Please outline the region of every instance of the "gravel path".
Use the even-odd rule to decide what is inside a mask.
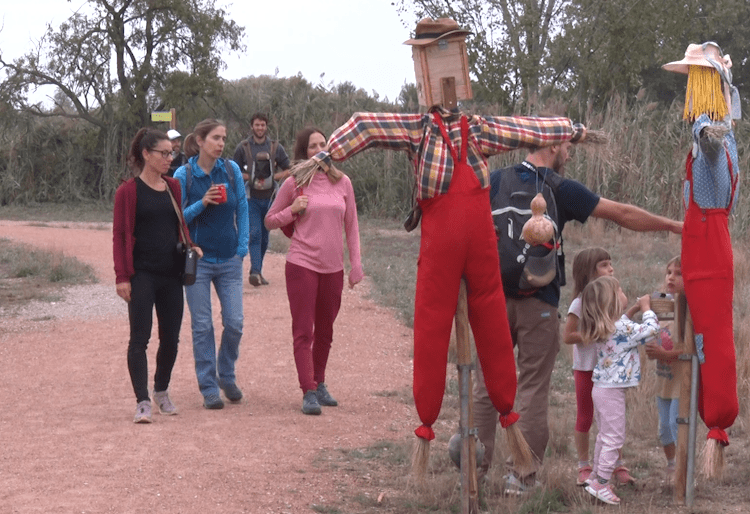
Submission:
[[[418,421],[412,406],[404,404],[396,393],[410,391],[412,331],[397,322],[394,314],[367,299],[368,279],[353,290],[345,289],[341,312],[336,324],[327,383],[341,406],[325,409],[322,416],[310,417],[300,413],[301,401],[291,347],[291,324],[283,277],[284,255],[268,254],[263,272],[272,284],[258,289],[244,284],[245,329],[237,368],[238,382],[246,399],[221,411],[203,410],[193,368],[189,313],[186,307],[177,362],[169,391],[181,413],[173,417],[155,416],[153,425],[132,424],[135,403],[126,365],[128,330],[125,303],[115,295],[111,250],[111,224],[34,224],[0,221],[0,236],[72,255],[94,267],[100,284],[65,288],[62,302],[32,304],[13,315],[0,311],[0,359],[4,386],[0,390],[0,433],[6,444],[0,455],[0,513],[140,512],[311,513],[313,505],[333,505],[359,494],[377,498],[382,492],[372,477],[318,461],[321,451],[363,449],[382,439],[411,438]],[[155,328],[148,361],[153,366],[157,344]],[[215,326],[220,328],[219,307],[214,301]]]

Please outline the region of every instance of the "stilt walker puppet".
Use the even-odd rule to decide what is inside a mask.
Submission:
[[[416,288],[414,323],[414,365],[413,394],[421,425],[414,431],[424,445],[435,437],[432,427],[440,412],[445,386],[448,347],[462,277],[466,280],[468,315],[489,395],[500,416],[502,427],[509,428],[519,417],[512,409],[516,392],[516,370],[501,280],[497,243],[490,207],[487,157],[511,150],[582,141],[586,138],[586,128],[566,118],[547,118],[464,115],[456,108],[447,110],[440,99],[434,102],[424,64],[429,64],[430,59],[418,51],[434,43],[434,52],[451,51],[450,43],[458,40],[462,44],[468,32],[449,19],[424,19],[417,24],[415,38],[405,43],[413,45],[421,104],[429,108],[427,114],[379,113],[356,113],[330,136],[327,151],[292,169],[292,174],[301,173],[311,163],[324,168],[332,161],[342,161],[367,149],[378,148],[407,152],[415,167],[418,205],[421,215],[421,239]],[[458,92],[457,99],[471,98],[463,87],[469,84],[468,71],[448,85]],[[466,63],[465,47],[451,59],[458,69]]]
[[[738,413],[737,383],[732,310],[733,288],[733,255],[727,219],[737,198],[739,177],[737,146],[732,129],[732,119],[739,118],[739,96],[732,84],[731,61],[728,55],[722,56],[719,46],[712,42],[688,46],[683,60],[662,65],[665,70],[688,74],[684,119],[692,123],[693,145],[687,156],[684,195],[686,210],[682,239],[682,271],[687,301],[693,321],[696,347],[701,364],[698,410],[709,431],[705,457],[710,464],[703,467],[711,474],[720,473],[722,448],[729,444],[726,429],[732,425]]]

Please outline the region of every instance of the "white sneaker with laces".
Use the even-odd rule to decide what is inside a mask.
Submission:
[[[162,415],[175,415],[179,412],[176,407],[172,402],[168,395],[168,391],[164,391],[158,392],[154,391],[153,398],[158,407],[159,411]]]

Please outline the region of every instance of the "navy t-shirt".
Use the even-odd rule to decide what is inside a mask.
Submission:
[[[561,234],[566,222],[574,220],[584,223],[599,203],[600,197],[591,191],[579,182],[571,179],[563,179],[557,191],[556,199],[559,218],[559,229]],[[536,291],[532,296],[537,298],[555,307],[559,305],[560,293],[560,278],[559,273],[552,282]],[[498,191],[501,177],[503,170],[493,170],[490,175],[490,198],[493,198]],[[525,173],[531,175],[530,171],[520,164],[514,168],[517,173]],[[506,294],[505,296],[522,299],[528,296]],[[545,174],[545,168],[536,168],[540,173]],[[546,169],[549,174],[555,171]]]

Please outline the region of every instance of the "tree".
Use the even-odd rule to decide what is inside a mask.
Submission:
[[[226,45],[231,51],[243,50],[244,28],[226,20],[226,11],[215,7],[215,0],[89,0],[85,12],[79,11],[55,29],[49,27],[34,51],[10,63],[0,54],[0,67],[6,74],[0,85],[0,104],[40,117],[79,118],[94,127],[93,147],[100,151],[89,158],[86,171],[91,178],[87,187],[98,191],[100,197],[109,198],[118,185],[118,179],[125,167],[122,156],[130,139],[137,129],[150,123],[150,110],[163,104],[162,98],[173,98],[185,94],[207,94],[221,88],[218,73],[222,67],[221,50]],[[57,87],[52,110],[46,110],[43,105],[29,103],[28,96],[30,89],[49,85]]]
[[[115,119],[122,120],[127,131],[148,124],[150,108],[158,105],[160,93],[168,86],[170,74],[182,68],[190,74],[186,81],[197,83],[203,91],[219,82],[218,73],[223,65],[220,50],[225,44],[232,51],[243,50],[244,29],[226,18],[226,11],[215,7],[215,0],[89,0],[87,13],[77,12],[56,30],[50,26],[35,51],[12,62],[6,61],[0,52],[0,67],[7,73],[0,85],[0,98],[16,108],[40,116],[62,115],[81,118],[98,127],[105,128]],[[55,110],[48,112],[41,105],[28,103],[29,89],[46,85],[56,86],[61,94],[55,96]],[[70,113],[59,101],[66,97],[76,109]]]
[[[599,0],[398,0],[395,4],[403,17],[450,17],[473,32],[467,41],[475,99],[485,103],[496,103],[513,111],[532,111],[553,99],[583,111],[588,104],[602,106],[615,92],[631,99],[642,87],[661,101],[669,103],[684,92],[684,80],[661,69],[661,64],[681,58],[688,44],[715,41],[734,58],[734,85],[741,90],[750,80],[750,71],[744,66],[745,42],[750,36],[750,3],[746,0],[683,0],[668,2],[661,0],[633,0],[629,2],[603,2]]]

